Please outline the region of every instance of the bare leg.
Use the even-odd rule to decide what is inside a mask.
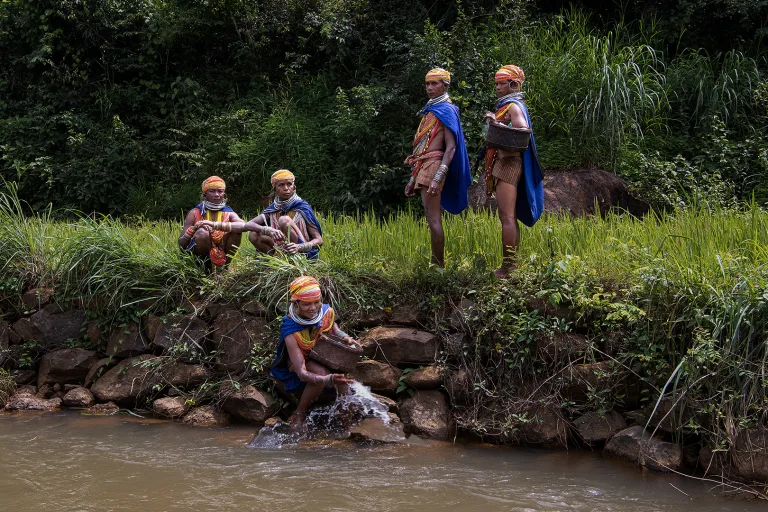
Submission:
[[[248,236],[249,241],[253,244],[257,251],[262,253],[273,254],[274,252],[274,241],[271,237],[254,232],[250,232]]]
[[[211,246],[210,234],[205,228],[201,228],[196,231],[194,235],[195,245],[192,250],[193,254],[200,256],[208,256]]]
[[[434,195],[428,195],[428,187],[421,187],[421,194],[426,217],[430,232],[432,255],[432,263],[440,267],[444,267],[444,234],[441,216],[442,212],[440,204],[440,194]]]
[[[238,249],[241,242],[242,237],[242,233],[229,233],[224,236],[223,245],[224,249],[227,256],[227,263],[229,263],[236,253]]]
[[[278,218],[278,227],[284,234],[288,233],[288,241],[295,243],[299,243],[298,238],[296,234],[298,230],[293,221],[289,216],[285,215]]]
[[[299,403],[294,413],[290,418],[291,430],[298,431],[303,428],[309,406],[321,395],[324,389],[324,384],[320,383],[318,384],[306,383],[300,398]],[[313,361],[306,360],[306,369],[312,372],[323,376],[331,373],[325,367]]]
[[[520,241],[520,233],[516,215],[517,186],[498,179],[496,187],[496,194],[498,206],[499,217],[501,221],[502,229],[502,266],[493,273],[498,278],[505,278],[514,267],[514,263]]]

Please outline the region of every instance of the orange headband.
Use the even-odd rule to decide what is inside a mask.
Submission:
[[[447,70],[440,68],[434,68],[427,73],[425,78],[425,82],[436,81],[441,81],[448,85],[450,84],[451,78],[451,74]]]
[[[279,181],[284,180],[296,180],[294,175],[290,170],[282,169],[275,172],[271,177],[271,183],[274,184]]]
[[[314,277],[308,276],[301,276],[293,281],[289,286],[289,292],[292,300],[306,302],[313,302],[321,299],[321,290],[318,282]]]
[[[495,82],[517,81],[522,84],[525,80],[525,76],[523,71],[520,67],[513,65],[505,65],[496,72],[495,77]]]
[[[217,188],[226,189],[224,180],[219,177],[214,175],[206,179],[202,184],[202,191],[204,194],[207,190]]]

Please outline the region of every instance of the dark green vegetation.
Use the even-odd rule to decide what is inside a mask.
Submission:
[[[461,107],[471,152],[481,143],[479,119],[494,101],[492,75],[500,64],[513,62],[523,66],[543,164],[548,168],[599,166],[619,173],[660,206],[676,205],[697,196],[721,204],[755,195],[760,205],[768,199],[768,167],[764,135],[768,114],[765,58],[760,45],[768,12],[766,1],[700,0],[681,2],[626,2],[624,6],[586,1],[583,11],[552,1],[494,0],[447,1],[391,0],[248,1],[238,0],[4,0],[0,8],[0,177],[19,183],[19,194],[37,209],[48,205],[117,214],[140,214],[153,218],[175,217],[196,202],[200,180],[215,172],[229,180],[232,206],[246,215],[258,211],[257,199],[268,192],[267,176],[277,168],[287,167],[297,172],[301,193],[325,211],[375,210],[383,214],[400,206],[406,173],[403,162],[423,99],[424,71],[439,64],[454,72],[453,97]]]
[[[486,212],[452,216],[446,221],[448,268],[443,272],[428,266],[429,248],[427,227],[403,212],[380,222],[374,218],[328,217],[323,219],[327,242],[320,262],[256,256],[249,245],[243,248],[227,272],[209,276],[189,256],[178,251],[174,243],[181,224],[169,221],[125,223],[87,218],[69,222],[51,220],[50,213],[26,216],[12,192],[0,195],[0,246],[2,306],[9,320],[23,290],[51,287],[59,304],[82,304],[107,328],[152,312],[163,315],[195,303],[200,311],[209,303],[237,304],[258,299],[272,312],[284,303],[288,283],[303,272],[319,276],[345,327],[377,309],[401,305],[421,313],[428,328],[447,340],[441,363],[455,374],[466,372],[457,390],[455,413],[462,429],[498,440],[514,440],[515,433],[530,417],[531,408],[547,406],[572,417],[587,411],[633,410],[655,402],[663,389],[680,401],[672,414],[683,419],[678,440],[726,448],[740,429],[766,425],[766,325],[768,309],[768,213],[754,206],[743,210],[690,209],[660,218],[633,219],[625,216],[574,219],[548,216],[524,234],[519,272],[507,283],[490,280],[488,271],[499,264],[498,220]],[[254,346],[250,376],[260,383],[273,346]],[[582,336],[582,345],[560,344],[557,355],[543,348],[547,341],[572,335]],[[463,322],[455,318],[456,309],[467,308]],[[39,354],[27,349],[30,366]],[[588,370],[581,380],[573,377],[578,370]],[[468,334],[466,341],[456,341],[456,334]]]

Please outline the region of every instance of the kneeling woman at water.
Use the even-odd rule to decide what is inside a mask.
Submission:
[[[293,281],[289,287],[291,304],[287,315],[283,317],[276,357],[272,364],[271,375],[283,384],[286,392],[300,395],[299,403],[296,410],[290,419],[292,428],[299,429],[304,424],[309,406],[321,395],[325,388],[339,387],[339,392],[347,393],[347,384],[354,382],[341,374],[333,374],[324,366],[307,358],[310,351],[315,345],[321,333],[331,333],[342,338],[350,344],[360,346],[355,340],[339,329],[335,322],[335,311],[326,304],[322,304],[320,285],[314,277],[302,276]]]

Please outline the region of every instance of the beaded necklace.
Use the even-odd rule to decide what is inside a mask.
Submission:
[[[424,108],[417,113],[417,115],[424,115],[424,110],[431,106],[448,101],[450,99],[448,93],[446,92],[439,96],[428,100]]]

